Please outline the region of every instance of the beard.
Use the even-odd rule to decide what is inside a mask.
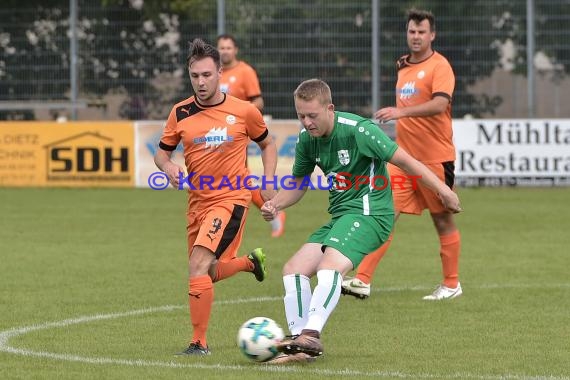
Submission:
[[[196,92],[195,95],[201,102],[206,102],[211,99],[214,96],[215,92]]]

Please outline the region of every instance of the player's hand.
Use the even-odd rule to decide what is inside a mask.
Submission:
[[[459,199],[456,193],[447,187],[445,191],[438,194],[445,208],[450,212],[454,213],[458,213],[462,211]]]
[[[399,119],[401,117],[401,113],[399,109],[395,107],[386,107],[380,109],[374,113],[374,118],[378,119],[381,123],[387,122],[387,121]]]
[[[184,177],[184,169],[180,166],[172,162],[169,162],[164,166],[163,171],[168,175],[170,182],[170,183],[174,188],[178,189],[180,184],[179,185],[180,179],[180,173],[182,173],[182,177]]]
[[[263,218],[267,221],[271,221],[272,220],[277,216],[278,212],[277,208],[274,205],[271,201],[266,201],[260,210]]]

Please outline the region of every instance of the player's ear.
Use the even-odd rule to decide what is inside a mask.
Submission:
[[[327,106],[327,110],[331,112],[334,112],[335,107],[334,104],[330,103],[332,104],[330,104]]]

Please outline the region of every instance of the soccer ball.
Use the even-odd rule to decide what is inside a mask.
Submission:
[[[272,319],[265,317],[256,317],[247,321],[240,327],[237,338],[237,342],[240,349],[243,354],[250,359],[259,362],[263,362],[272,359],[279,353],[276,348],[276,344],[284,338],[284,333],[280,326]]]

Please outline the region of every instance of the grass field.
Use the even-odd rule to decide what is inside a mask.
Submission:
[[[255,209],[251,211],[241,253],[260,245],[268,255],[269,278],[259,285],[250,274],[240,274],[215,286],[216,298],[208,339],[214,355],[204,358],[173,356],[186,345],[190,329],[186,295],[185,193],[172,191],[128,190],[0,189],[0,379],[234,379],[316,379],[320,378],[445,379],[570,379],[570,260],[569,243],[570,189],[462,189],[460,194],[465,212],[457,217],[463,239],[461,274],[464,296],[450,302],[431,303],[420,300],[440,281],[438,242],[428,216],[418,217],[403,216],[398,223],[393,245],[376,272],[372,296],[365,301],[342,297],[324,332],[325,355],[311,365],[273,368],[248,361],[239,351],[234,341],[238,328],[246,319],[259,315],[271,317],[285,327],[280,269],[285,261],[302,243],[309,233],[326,220],[326,192],[311,192],[289,211],[286,236],[271,240],[268,227]]]

